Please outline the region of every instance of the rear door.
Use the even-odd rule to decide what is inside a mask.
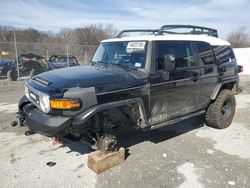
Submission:
[[[193,46],[193,42],[183,41],[157,41],[155,45],[155,65],[156,69],[155,73],[151,75],[151,85],[150,89],[151,93],[150,100],[150,110],[151,114],[150,123],[153,124],[158,123],[191,113],[198,110],[198,106],[200,91],[199,84],[200,80],[199,79],[200,69],[195,58]],[[169,72],[169,79],[164,79],[162,75],[163,70],[164,56],[166,55],[172,55],[175,59],[175,69]]]
[[[209,104],[211,95],[213,94],[215,88],[218,81],[218,78],[217,67],[215,63],[215,59],[214,54],[212,48],[209,43],[203,42],[195,42],[197,49],[198,61],[200,65],[201,70],[200,81],[200,86],[201,92],[199,101],[200,105],[204,108]]]

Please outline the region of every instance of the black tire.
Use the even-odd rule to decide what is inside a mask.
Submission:
[[[233,119],[235,113],[236,103],[235,97],[232,91],[227,89],[223,89],[219,94],[214,102],[210,104],[210,105],[208,108],[205,116],[206,124],[211,127],[219,129],[223,129],[228,127],[231,123]]]
[[[16,81],[18,77],[17,71],[15,70],[9,70],[7,73],[7,77],[9,81]]]

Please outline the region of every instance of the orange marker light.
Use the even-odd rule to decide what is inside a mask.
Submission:
[[[61,100],[53,99],[51,100],[50,101],[50,105],[52,109],[68,109],[79,108],[81,106],[80,102],[76,101],[66,100]]]

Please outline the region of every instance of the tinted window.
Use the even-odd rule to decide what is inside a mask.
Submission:
[[[216,61],[218,64],[227,63],[225,62],[230,62],[234,59],[235,59],[234,53],[233,52],[230,46],[215,46],[213,47],[216,59]]]
[[[169,55],[175,57],[175,64],[176,68],[191,67],[195,66],[195,65],[192,48],[191,49],[191,44],[190,42],[176,41],[177,42],[171,41],[160,41],[162,42],[157,42],[156,49],[157,49],[156,54],[156,60],[158,67],[159,71],[161,69],[163,69],[164,60],[164,56]]]
[[[214,64],[214,59],[213,52],[210,45],[208,43],[202,42],[197,42],[198,53],[199,63],[202,65],[200,66]]]
[[[117,42],[104,42],[100,43],[99,47],[98,47],[92,60],[92,63],[102,63],[107,64],[118,65],[122,67],[141,68],[143,68],[146,60],[146,54],[147,42],[145,41],[119,41]]]

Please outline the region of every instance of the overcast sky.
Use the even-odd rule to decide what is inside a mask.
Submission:
[[[62,28],[72,28],[84,26],[92,24],[113,24],[117,30],[136,28],[158,28],[162,25],[167,24],[188,24],[199,25],[218,29],[220,37],[225,38],[232,29],[242,26],[246,26],[249,31],[250,27],[250,0],[177,0],[174,1],[166,0],[82,0],[0,0],[0,24],[21,27],[32,27],[40,30],[57,32]]]

